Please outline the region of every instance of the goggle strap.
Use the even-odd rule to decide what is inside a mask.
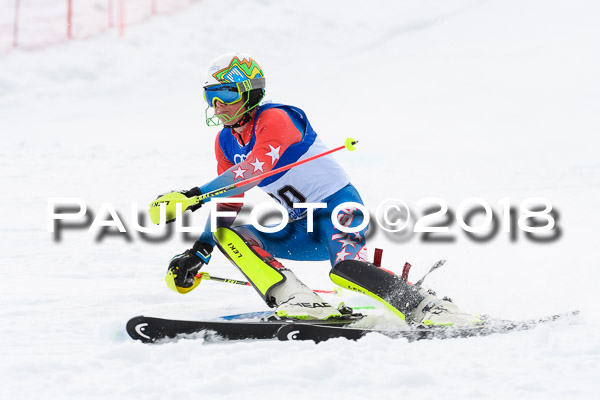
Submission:
[[[240,93],[247,92],[254,89],[261,89],[266,87],[266,81],[264,77],[259,77],[261,78],[256,78],[239,82],[237,84],[238,89]]]

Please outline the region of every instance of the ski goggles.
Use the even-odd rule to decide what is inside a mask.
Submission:
[[[255,89],[260,89],[265,87],[265,78],[262,77],[239,82],[214,85],[204,87],[204,97],[210,108],[211,107],[215,107],[215,103],[217,100],[227,105],[235,103],[242,99],[242,93]]]

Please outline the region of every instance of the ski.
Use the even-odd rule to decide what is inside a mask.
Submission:
[[[418,328],[393,331],[342,326],[331,326],[288,324],[280,328],[277,333],[277,338],[284,341],[289,340],[310,340],[317,343],[334,338],[345,338],[351,340],[357,340],[371,333],[378,333],[394,338],[402,338],[412,341],[431,339],[440,339],[463,338],[530,330],[540,325],[573,318],[578,315],[580,311],[573,311],[539,318],[521,321],[495,320],[488,320],[471,328],[436,327],[432,328]]]
[[[219,317],[219,319],[230,321],[237,320],[257,319],[268,318],[276,313],[272,310],[265,311],[259,311],[242,313],[222,316]],[[377,307],[371,306],[355,306],[351,308],[354,311],[363,312],[360,310],[373,310]]]
[[[264,339],[276,339],[278,330],[283,326],[292,323],[296,325],[310,325],[317,324],[331,326],[338,326],[350,324],[362,318],[362,314],[352,314],[341,318],[324,321],[278,320],[251,321],[245,322],[215,321],[191,321],[167,319],[143,316],[137,316],[130,319],[126,325],[127,332],[132,339],[146,343],[150,343],[185,335],[206,340],[220,339],[229,340]]]
[[[219,319],[230,321],[237,320],[258,319],[267,318],[275,314],[271,309],[266,311],[259,311],[243,313],[228,315],[224,316],[220,316]]]
[[[166,319],[153,317],[139,316],[129,319],[126,329],[131,338],[146,343],[151,343],[182,336],[186,336],[206,340],[238,340],[259,339],[308,340],[319,342],[334,338],[342,338],[357,340],[371,333],[378,333],[394,338],[402,338],[412,341],[431,339],[440,339],[463,338],[529,330],[544,324],[571,319],[579,315],[579,310],[539,318],[521,321],[497,320],[489,319],[471,328],[442,327],[438,328],[418,328],[402,330],[383,330],[348,326],[364,317],[360,314],[348,315],[341,319],[321,321],[283,320],[269,320],[238,322],[226,321],[193,321]]]

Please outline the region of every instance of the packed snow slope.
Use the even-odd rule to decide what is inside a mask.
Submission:
[[[255,399],[276,396],[288,398],[499,398],[582,399],[599,392],[598,243],[600,95],[599,3],[592,1],[495,0],[361,1],[261,1],[205,0],[180,13],[157,18],[129,30],[121,40],[112,34],[33,52],[14,51],[0,59],[1,205],[0,354],[0,397],[4,399],[170,398]],[[134,202],[143,210],[157,194],[202,184],[216,175],[213,148],[216,129],[205,126],[202,88],[206,66],[220,54],[234,51],[248,52],[260,61],[267,77],[269,99],[302,107],[327,145],[340,146],[348,135],[360,140],[358,151],[337,154],[372,213],[387,198],[403,200],[414,212],[413,221],[435,204],[418,202],[432,196],[444,200],[453,214],[427,224],[450,226],[449,241],[433,242],[421,233],[389,235],[374,222],[368,246],[384,248],[384,266],[399,273],[406,261],[413,263],[412,278],[415,282],[437,259],[448,259],[447,265],[427,279],[427,286],[453,298],[464,310],[517,320],[577,309],[583,314],[576,324],[482,338],[411,343],[374,335],[359,342],[335,340],[319,344],[286,342],[205,343],[185,339],[161,345],[145,345],[129,340],[123,332],[127,319],[138,314],[193,319],[267,309],[252,289],[207,281],[187,296],[172,293],[163,282],[169,258],[191,246],[194,236],[172,235],[169,240],[147,241],[135,229],[131,208]],[[534,241],[517,227],[505,233],[503,224],[483,242],[469,238],[454,218],[461,203],[472,196],[486,200],[502,222],[502,199],[516,207],[530,196],[547,198],[556,212],[556,225],[546,242]],[[101,235],[84,227],[60,230],[60,241],[48,229],[48,198],[77,196],[100,221],[111,221],[102,205],[109,202],[122,218],[128,234]],[[312,287],[331,290],[328,263],[283,262]],[[206,270],[214,275],[241,278],[241,274],[217,251]],[[355,306],[371,306],[373,302],[355,293],[326,299]],[[191,225],[202,226],[208,211],[203,208],[190,217]],[[269,200],[258,188],[247,195],[251,204]],[[472,225],[484,219],[479,213]]]

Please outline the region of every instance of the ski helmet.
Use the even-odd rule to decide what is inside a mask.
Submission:
[[[255,59],[246,54],[238,53],[231,53],[220,56],[210,64],[204,86],[204,97],[208,104],[206,112],[206,125],[214,126],[224,123],[226,127],[232,128],[244,125],[250,120],[249,112],[257,106],[264,97],[265,79],[262,69]],[[243,105],[233,118],[223,114],[208,116],[208,109],[214,108],[217,100],[226,104],[232,104],[244,99]],[[238,122],[232,125],[227,125],[227,122],[243,116]]]

